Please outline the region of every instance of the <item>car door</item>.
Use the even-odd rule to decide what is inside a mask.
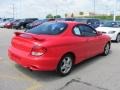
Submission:
[[[74,49],[77,61],[75,62],[77,63],[81,62],[81,61],[86,59],[87,57],[88,52],[89,48],[89,46],[87,42],[88,42],[88,38],[85,38],[81,36],[81,34],[80,29],[78,24],[77,27],[76,25],[73,29],[73,32],[75,40],[74,42],[76,42],[74,44],[75,48]]]
[[[100,52],[102,49],[102,44],[100,40],[101,40],[101,37],[99,36],[98,35],[96,31],[96,30],[91,27],[87,25],[79,25],[80,31],[82,36],[86,39],[87,39],[87,42],[88,46],[87,47],[88,51],[87,56],[88,58],[96,55],[99,53],[100,53]]]

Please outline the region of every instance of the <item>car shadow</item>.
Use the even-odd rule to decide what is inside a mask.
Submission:
[[[27,76],[37,81],[48,82],[54,81],[57,80],[64,78],[62,77],[55,73],[57,72],[54,71],[50,72],[52,71],[49,72],[49,71],[44,72],[40,71],[31,71],[27,69],[22,67],[19,65],[15,64],[16,69],[17,69],[22,73]],[[101,55],[98,55],[94,57],[86,60],[78,64],[73,67],[73,70],[71,74],[66,77],[68,77],[75,74],[76,73],[85,68],[89,67],[89,65],[93,65],[92,64],[97,62],[98,60],[102,60],[100,59],[105,57]],[[113,53],[111,52],[113,51],[110,51],[110,54],[108,56]]]
[[[111,43],[118,43],[115,41],[111,41]]]
[[[16,64],[15,63],[15,67],[21,72],[25,75],[31,78],[31,79],[35,79],[37,81],[43,81],[44,82],[56,80],[60,79],[60,77],[53,71],[32,71],[22,67],[20,65]]]

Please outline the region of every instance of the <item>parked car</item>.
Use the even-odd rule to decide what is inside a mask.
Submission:
[[[74,18],[64,18],[66,22],[67,21],[74,21],[76,19]]]
[[[31,23],[27,24],[26,28],[29,29],[30,29],[39,25],[45,22],[52,21],[48,19],[40,19],[42,20],[37,20]]]
[[[55,19],[53,18],[48,18],[44,20],[48,21],[55,21]]]
[[[74,18],[56,18],[55,21],[74,21],[76,19]]]
[[[4,28],[4,26],[10,21],[1,21],[0,24],[0,28]]]
[[[13,23],[13,28],[16,29],[21,29],[22,28],[21,23],[24,22],[24,19],[19,19],[14,22]]]
[[[26,19],[22,19],[18,21],[18,22],[13,25],[13,28],[18,29],[22,29],[26,28],[26,25],[33,22],[34,21],[39,19],[36,18],[28,18]]]
[[[110,50],[111,41],[109,36],[99,33],[94,29],[89,26],[90,25],[83,24],[76,22],[69,22],[61,21],[57,22],[55,21],[53,22],[47,22],[40,25],[36,27],[25,32],[15,32],[15,35],[12,39],[11,46],[9,47],[8,54],[10,58],[10,59],[24,67],[27,68],[31,70],[50,71],[56,70],[59,74],[63,76],[67,75],[71,72],[73,65],[77,64],[85,60],[86,59],[90,58],[99,54],[108,55]]]
[[[87,24],[94,28],[95,28],[99,27],[100,23],[100,20],[99,19],[91,18],[75,18],[75,21]]]
[[[13,27],[13,23],[17,21],[15,20],[11,20],[7,22],[4,26],[6,28],[11,29]]]
[[[1,17],[0,20],[1,23],[3,21]]]
[[[65,21],[65,18],[56,18],[55,21]]]
[[[3,18],[1,19],[0,20],[0,28],[2,28],[6,27],[7,24],[15,20],[12,18]]]
[[[106,22],[100,27],[96,28],[96,30],[101,32],[109,36],[110,36],[112,41],[120,42],[120,29],[119,22],[115,22],[111,21],[112,22]]]

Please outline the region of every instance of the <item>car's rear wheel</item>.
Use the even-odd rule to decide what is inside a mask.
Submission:
[[[117,44],[118,43],[120,42],[120,34],[118,34],[116,40]]]
[[[64,76],[68,75],[71,71],[73,64],[73,57],[70,55],[65,55],[61,60],[58,65],[57,69],[57,73],[62,76]]]
[[[104,48],[104,50],[103,55],[107,56],[110,52],[110,43],[107,43]]]

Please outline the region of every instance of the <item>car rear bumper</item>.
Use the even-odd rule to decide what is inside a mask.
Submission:
[[[39,57],[37,57],[29,55],[22,51],[20,51],[14,48],[9,48],[8,53],[8,55],[10,59],[23,67],[27,68],[31,70],[47,71],[51,71],[56,70],[57,60],[54,58],[45,57],[47,58]]]

